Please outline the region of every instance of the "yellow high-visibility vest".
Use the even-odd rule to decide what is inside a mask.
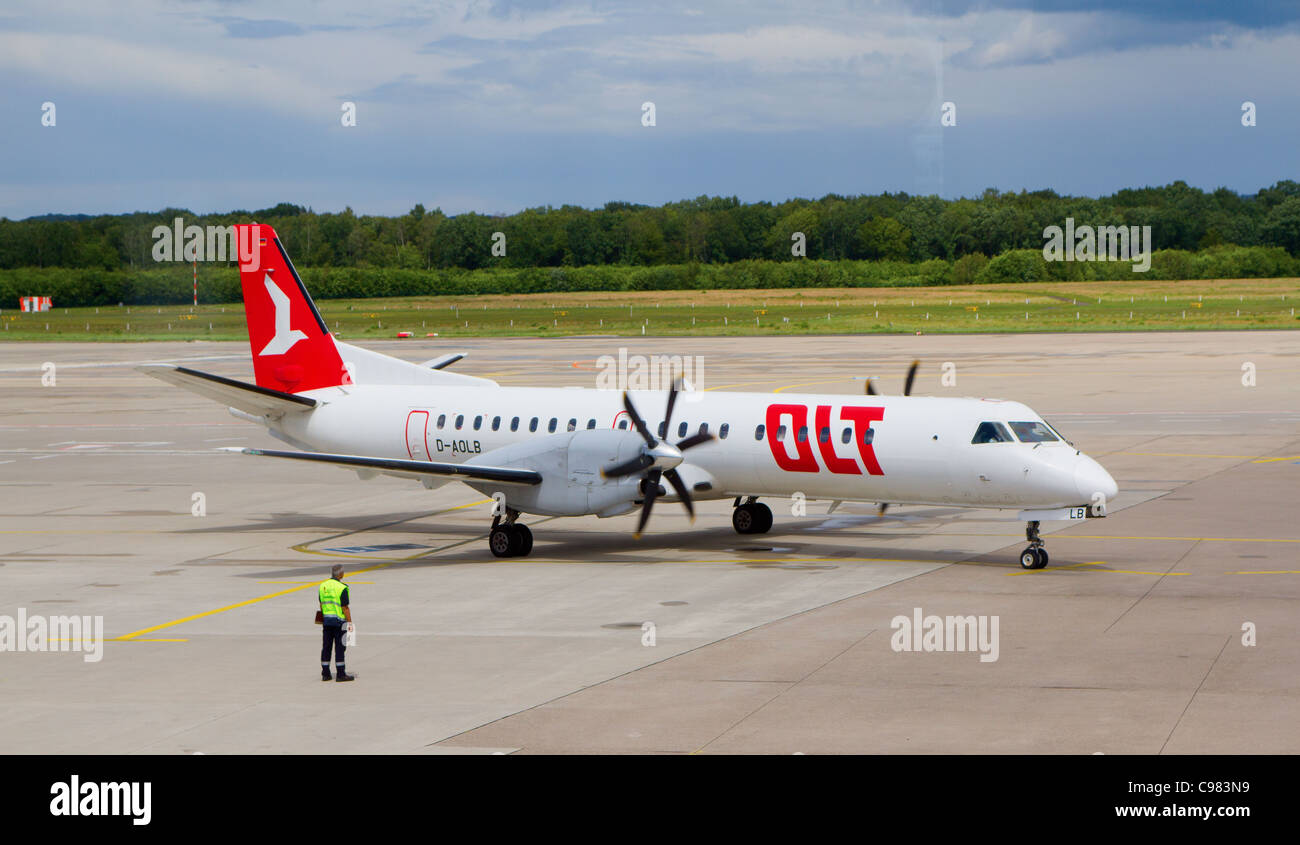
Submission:
[[[345,617],[341,601],[343,592],[347,589],[347,585],[340,581],[330,578],[320,584],[318,590],[318,597],[323,618],[334,618],[344,621]]]

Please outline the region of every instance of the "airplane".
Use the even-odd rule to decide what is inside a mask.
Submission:
[[[233,452],[349,468],[365,479],[381,475],[417,480],[428,490],[456,480],[495,500],[487,545],[495,557],[525,557],[533,547],[532,531],[519,520],[524,515],[613,517],[639,511],[635,535],[642,533],[657,500],[677,501],[694,520],[695,501],[733,499],[732,526],[739,534],[765,534],[773,525],[772,511],[759,497],[831,501],[830,512],[842,502],[901,504],[1018,510],[1029,544],[1019,558],[1024,569],[1043,569],[1049,561],[1039,522],[1103,517],[1118,488],[1112,477],[1028,406],[1011,400],[910,396],[918,363],[909,370],[902,395],[879,395],[868,378],[864,394],[771,394],[683,390],[678,379],[667,392],[501,386],[492,380],[447,370],[462,354],[448,354],[419,365],[342,342],[330,332],[272,226],[242,223],[256,248],[239,259],[255,384],[169,364],[146,364],[139,371],[226,405],[233,416],[259,425],[297,451],[230,447]]]

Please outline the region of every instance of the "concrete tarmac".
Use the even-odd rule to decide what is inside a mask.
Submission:
[[[1115,475],[1122,492],[1106,520],[1043,525],[1052,566],[1024,573],[1015,561],[1025,539],[1014,512],[898,507],[877,518],[874,506],[810,503],[801,517],[777,499],[772,533],[741,537],[730,529],[730,502],[704,503],[693,528],[679,506],[662,503],[640,542],[631,537],[635,518],[528,519],[537,542],[530,558],[498,561],[485,548],[490,504],[459,483],[428,491],[413,483],[219,452],[219,446],[280,446],[261,429],[230,417],[221,406],[134,372],[133,363],[164,360],[246,380],[252,372],[246,343],[0,344],[0,616],[102,616],[107,642],[97,663],[76,652],[0,651],[0,751],[11,753],[337,753],[319,743],[321,724],[342,726],[349,751],[390,753],[559,752],[843,753],[847,752],[1290,753],[1300,752],[1300,521],[1292,516],[1300,472],[1300,333],[1289,332],[1174,334],[891,336],[743,339],[683,338],[394,341],[367,345],[417,362],[453,350],[470,354],[454,368],[510,384],[595,386],[594,359],[616,353],[703,355],[703,389],[861,394],[864,376],[895,393],[912,357],[924,361],[916,393],[1014,398],[1030,404]],[[314,586],[339,561],[349,568],[359,638],[347,661],[360,680],[347,686],[319,682]],[[921,613],[998,618],[998,659],[982,661],[978,652],[895,651],[892,620]],[[956,385],[939,380],[950,361]]]

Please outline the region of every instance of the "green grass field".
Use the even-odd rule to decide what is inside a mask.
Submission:
[[[332,330],[342,339],[393,338],[400,331],[443,337],[613,335],[738,335],[1198,330],[1299,328],[1300,278],[1150,282],[1137,287],[1130,282],[1050,283],[959,287],[574,293],[515,296],[440,297],[318,301],[317,305]],[[11,307],[0,312],[0,341],[243,340],[246,336],[242,304],[76,308],[24,314]]]

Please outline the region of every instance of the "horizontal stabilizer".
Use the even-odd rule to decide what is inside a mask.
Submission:
[[[248,448],[228,447],[225,451],[233,451],[245,454],[284,458],[323,463],[358,470],[368,470],[385,474],[418,479],[431,476],[472,480],[486,480],[509,484],[536,485],[542,482],[541,474],[533,470],[526,469],[381,458],[305,452],[296,452]]]
[[[147,364],[136,367],[138,371],[173,385],[178,386],[227,406],[259,416],[275,416],[312,410],[317,404],[317,400],[171,364]]]
[[[422,364],[417,364],[338,341],[337,347],[355,384],[415,385],[464,386],[497,386],[496,382],[489,379],[450,371],[442,368],[463,356],[454,352],[454,357],[444,356],[430,360]]]
[[[449,353],[423,362],[418,366],[436,370],[440,370],[464,358],[465,353]]]

